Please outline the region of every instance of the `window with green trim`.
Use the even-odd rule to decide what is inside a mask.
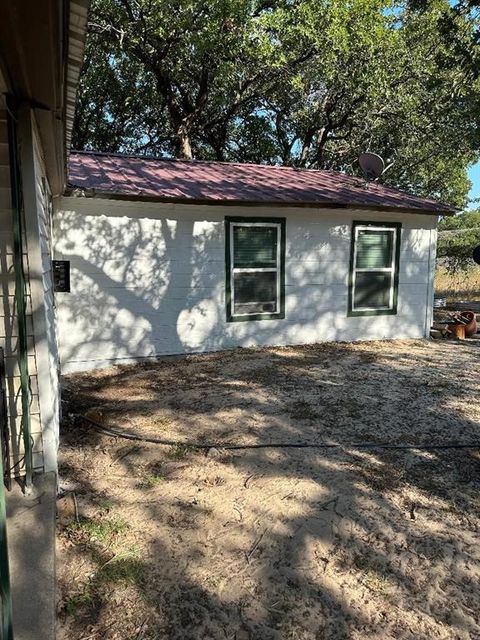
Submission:
[[[284,318],[285,256],[285,218],[245,218],[229,217],[225,219],[226,231],[226,301],[227,321],[258,320],[280,318]]]
[[[386,224],[354,222],[352,228],[352,237],[349,282],[348,311],[349,315],[369,315],[396,314],[397,310],[399,261],[401,224],[397,223]]]

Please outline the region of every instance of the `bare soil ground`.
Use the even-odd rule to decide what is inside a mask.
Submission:
[[[60,500],[58,535],[59,640],[186,640],[461,639],[480,638],[479,604],[480,600],[480,457],[478,448],[438,450],[360,449],[355,443],[428,444],[480,442],[480,342],[404,341],[243,350],[178,358],[72,376],[65,381],[67,402],[62,439],[61,479],[76,495]],[[87,413],[104,424],[180,442],[176,447],[145,444],[104,436],[72,417],[72,413]],[[338,449],[305,448],[223,449],[225,443],[260,444],[276,443],[341,443]],[[217,443],[218,449],[207,454],[187,447],[190,441]]]

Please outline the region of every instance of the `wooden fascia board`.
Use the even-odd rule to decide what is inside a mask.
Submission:
[[[287,208],[307,208],[341,210],[349,210],[380,211],[388,213],[401,213],[439,216],[450,216],[455,215],[455,210],[432,210],[409,207],[399,207],[384,205],[347,204],[343,203],[327,202],[272,201],[221,200],[182,198],[176,198],[136,194],[134,195],[93,190],[84,190],[79,187],[69,186],[64,195],[72,197],[81,197],[144,202],[210,206],[237,207],[264,207]]]

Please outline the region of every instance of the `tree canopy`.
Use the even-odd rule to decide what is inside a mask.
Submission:
[[[357,156],[366,149],[382,154],[388,167],[382,179],[388,184],[464,206],[469,187],[466,168],[480,157],[480,93],[479,14],[475,2],[439,0],[400,2],[376,0],[93,0],[84,68],[82,72],[73,140],[76,149],[94,149],[204,159],[230,160],[334,169],[357,173]]]
[[[450,273],[455,273],[466,270],[475,264],[472,258],[473,250],[480,245],[480,210],[468,211],[456,216],[442,219],[439,224],[439,231],[437,253],[437,257],[441,259],[443,264]]]

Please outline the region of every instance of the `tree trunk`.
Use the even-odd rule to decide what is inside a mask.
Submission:
[[[307,133],[307,134],[303,142],[302,147],[301,153],[298,162],[298,166],[304,168],[306,165],[313,137],[313,134]]]
[[[175,136],[176,134],[176,157],[182,159],[193,159],[190,137],[189,132],[187,128],[184,123],[182,123],[176,127]]]

